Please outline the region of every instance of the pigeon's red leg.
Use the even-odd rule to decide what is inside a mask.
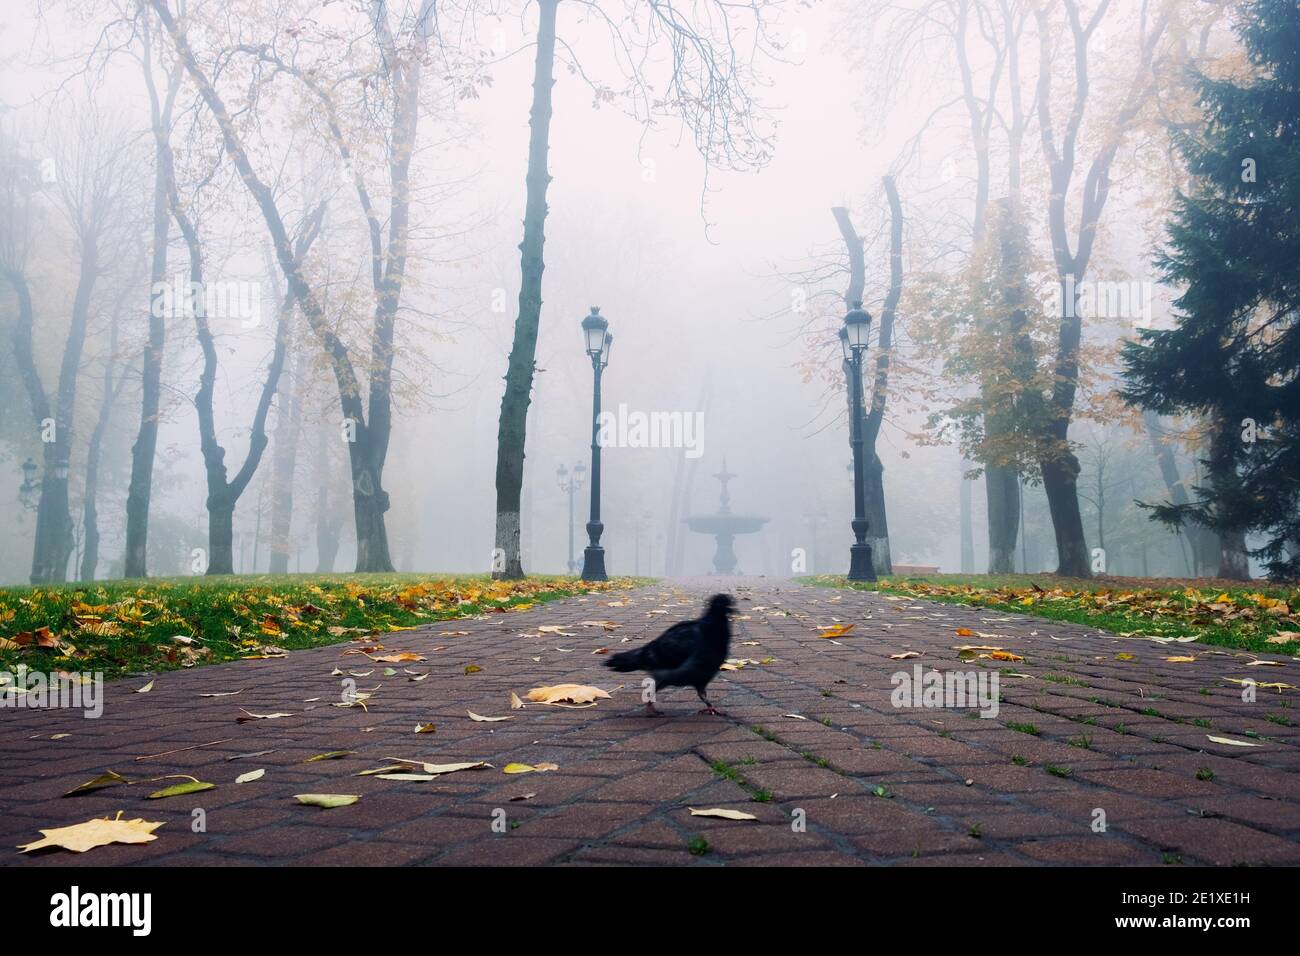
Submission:
[[[697,693],[706,706],[697,713],[703,715],[726,716],[725,712],[719,710],[710,703],[702,690],[697,689]]]

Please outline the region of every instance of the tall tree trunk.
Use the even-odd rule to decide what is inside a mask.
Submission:
[[[233,543],[234,502],[225,497],[209,495],[207,503],[209,530],[208,540],[209,548],[208,575],[227,575],[235,573]]]
[[[257,174],[222,97],[199,64],[187,36],[163,0],[150,0],[150,4],[168,31],[179,58],[220,129],[224,146],[263,217],[288,287],[325,352],[337,386],[342,414],[357,438],[349,444],[354,492],[354,511],[365,518],[364,527],[358,526],[358,570],[391,570],[386,536],[383,532],[383,514],[390,504],[381,483],[389,424],[387,405],[377,410],[379,421],[373,432],[367,424],[361,384],[347,347],[327,319],[320,301],[296,257],[272,190]],[[371,398],[375,395],[375,375],[386,381],[392,358],[391,339],[380,326],[389,286],[381,296],[372,344]],[[394,208],[390,221],[390,259],[405,256],[405,236],[395,249],[391,231],[402,226],[398,208],[406,194],[394,179]],[[394,140],[409,144],[405,136],[413,130],[414,119],[397,124]],[[421,22],[427,30],[431,0],[425,0],[421,8]],[[395,177],[410,156],[395,155],[393,161]],[[394,49],[385,54],[389,64],[400,66],[401,57]],[[390,260],[388,273],[398,280],[401,267]],[[387,30],[380,16],[375,18],[376,30],[387,36]],[[418,73],[419,56],[410,58],[409,68]],[[398,82],[408,90],[418,90],[418,83]],[[410,99],[399,96],[399,102],[410,108]],[[384,4],[377,4],[376,10],[382,13]]]
[[[989,549],[988,570],[989,574],[1008,574],[1014,572],[1014,558],[1019,529],[1020,495],[1019,477],[1015,469],[996,466],[987,466],[984,473],[988,514]]]
[[[893,574],[892,567],[886,503],[883,484],[883,463],[873,449],[864,463],[865,516],[868,522],[866,541],[870,545],[874,573],[879,577]]]
[[[960,462],[959,483],[959,499],[960,571],[966,574],[973,573],[975,565],[973,539],[971,480],[966,477],[970,464],[963,458]]]
[[[1210,482],[1217,492],[1223,493],[1239,480],[1236,470],[1234,447],[1239,438],[1235,431],[1226,421],[1216,421],[1211,434],[1208,464]],[[1250,580],[1249,565],[1244,530],[1239,528],[1227,528],[1219,526],[1220,545],[1217,576],[1231,580]]]
[[[1091,572],[1078,497],[1077,482],[1081,468],[1068,436],[1079,374],[1079,350],[1082,332],[1082,319],[1078,307],[1079,281],[1084,269],[1067,252],[1063,254],[1068,266],[1058,259],[1058,278],[1061,289],[1062,315],[1060,319],[1054,381],[1050,399],[1051,419],[1046,430],[1051,449],[1040,462],[1044,489],[1048,500],[1058,555],[1058,576],[1089,578]]]
[[[866,415],[863,434],[867,459],[865,464],[866,494],[867,541],[872,549],[873,569],[878,577],[893,574],[883,476],[883,466],[876,447],[888,400],[888,386],[894,324],[898,304],[901,298],[903,277],[902,254],[904,224],[900,197],[893,176],[884,176],[882,182],[891,211],[889,287],[882,307],[878,332],[875,371],[870,408]]]
[[[504,570],[494,572],[494,578],[517,579],[524,575],[520,551],[520,501],[523,478],[527,417],[535,368],[535,358],[542,299],[544,228],[547,211],[546,196],[550,178],[547,166],[552,97],[557,0],[538,0],[539,19],[530,123],[529,159],[526,180],[526,205],[521,256],[521,282],[518,313],[500,413],[496,473],[496,515],[495,546],[505,554]]]
[[[1013,180],[1011,195],[995,203],[1000,276],[1003,302],[1006,312],[1005,327],[996,330],[1006,339],[1010,378],[1025,384],[1033,378],[1035,362],[1032,343],[1027,332],[1028,320],[1018,196],[1018,184]],[[989,549],[989,574],[1012,574],[1022,511],[1020,469],[1002,461],[986,463],[985,480]],[[1031,389],[1025,389],[1019,398],[992,398],[986,393],[986,403],[993,409],[985,413],[985,433],[990,437],[1004,436],[1020,427],[1020,419],[1039,411],[1035,404],[1039,401]]]
[[[1251,581],[1245,535],[1241,530],[1230,530],[1220,535],[1220,560],[1218,572],[1219,577],[1230,580]]]
[[[318,573],[333,573],[340,542],[340,536],[343,511],[331,502],[332,461],[329,452],[333,442],[337,441],[337,432],[326,424],[316,428],[315,474],[318,486],[315,510],[315,530]]]
[[[292,315],[294,298],[290,295],[284,299],[279,308],[273,353],[255,410],[245,459],[233,479],[227,479],[226,452],[218,441],[215,421],[214,394],[218,358],[209,320],[202,303],[192,302],[196,332],[203,356],[200,384],[195,400],[207,486],[207,506],[209,513],[209,556],[207,574],[212,575],[233,573],[231,547],[233,536],[233,510],[259,466],[268,442],[265,425],[285,361],[289,321]],[[191,289],[203,289],[202,247],[196,229],[181,206],[177,192],[172,188],[170,195],[171,210],[189,250]],[[306,218],[293,250],[294,267],[299,269],[319,230],[325,209],[323,202]],[[254,567],[257,558],[255,538]]]
[[[1054,530],[1058,557],[1057,574],[1066,577],[1088,578],[1091,574],[1077,491],[1077,480],[1080,469],[1077,457],[1069,452],[1051,461],[1041,463],[1044,489],[1047,497]]]
[[[94,581],[98,564],[100,536],[97,511],[97,489],[102,440],[109,423],[120,385],[114,386],[114,373],[118,343],[118,318],[115,310],[111,319],[108,352],[106,357],[100,411],[88,446],[84,488],[83,511],[84,547],[79,576],[81,581]]]
[[[75,545],[68,490],[68,477],[74,431],[77,382],[88,322],[91,294],[99,274],[97,237],[85,230],[78,237],[80,267],[69,327],[62,355],[53,416],[35,362],[32,344],[34,313],[25,276],[16,269],[7,269],[6,274],[15,288],[19,303],[19,317],[14,333],[15,357],[30,399],[37,426],[42,433],[44,470],[39,498],[31,574],[31,584],[66,582],[68,565]],[[46,425],[52,424],[52,435]]]
[[[300,350],[294,350],[290,386],[282,391],[283,400],[278,408],[272,476],[273,485],[271,527],[272,543],[269,574],[288,574],[294,499],[294,480],[298,445],[301,428],[301,409],[307,377],[305,364]]]
[[[1060,297],[1054,377],[1050,400],[1052,416],[1044,436],[1054,447],[1039,461],[1054,528],[1058,554],[1058,575],[1087,578],[1091,575],[1077,492],[1079,464],[1068,439],[1079,375],[1082,317],[1078,308],[1081,283],[1085,279],[1100,221],[1111,187],[1109,173],[1125,135],[1156,88],[1148,75],[1158,44],[1170,22],[1172,5],[1159,8],[1143,35],[1130,88],[1120,94],[1120,104],[1086,172],[1073,250],[1068,222],[1070,186],[1076,170],[1078,141],[1091,90],[1088,44],[1110,4],[1105,0],[1085,19],[1074,1],[1064,4],[1073,53],[1074,81],[1068,117],[1063,125],[1054,122],[1053,105],[1063,99],[1052,95],[1053,62],[1061,53],[1055,41],[1059,34],[1050,26],[1050,9],[1046,4],[1033,8],[1039,32],[1039,68],[1036,101],[1041,148],[1049,172],[1050,188],[1047,192],[1047,222]]]
[[[1172,502],[1176,504],[1186,504],[1190,501],[1186,484],[1181,477],[1172,449],[1161,437],[1162,429],[1157,414],[1147,409],[1143,414],[1143,420],[1162,479]],[[1187,523],[1183,529],[1190,545],[1193,559],[1193,572],[1198,575],[1205,569],[1217,567],[1221,549],[1217,532],[1196,523]]]
[[[169,140],[173,105],[180,86],[180,65],[173,68],[165,96],[160,98],[153,76],[152,55],[153,42],[147,15],[143,18],[143,73],[150,100],[155,159],[152,217],[152,254],[150,272],[151,293],[154,297],[148,320],[148,338],[144,349],[141,379],[141,408],[140,425],[132,450],[132,464],[126,506],[126,531],[124,577],[146,577],[148,524],[161,404],[161,380],[166,327],[157,298],[157,291],[167,280],[167,250],[170,227],[169,195],[174,174]]]

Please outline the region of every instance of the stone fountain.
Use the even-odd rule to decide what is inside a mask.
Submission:
[[[728,472],[725,459],[721,471],[712,476],[721,483],[719,509],[713,514],[687,516],[683,520],[691,531],[714,535],[716,544],[713,560],[713,573],[721,575],[731,575],[736,573],[737,559],[733,546],[735,536],[759,531],[770,519],[766,517],[731,513],[728,483],[737,476]]]

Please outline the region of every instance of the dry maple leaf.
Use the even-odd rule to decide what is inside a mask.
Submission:
[[[583,704],[594,703],[597,699],[610,698],[609,694],[594,686],[571,684],[561,684],[530,689],[526,696],[529,701],[552,704],[561,703]]]
[[[153,831],[164,825],[165,821],[153,822],[142,819],[123,820],[121,810],[115,819],[93,819],[80,824],[40,831],[43,839],[18,847],[24,853],[51,847],[56,847],[80,853],[97,847],[114,843],[139,844],[151,842],[157,839]]]

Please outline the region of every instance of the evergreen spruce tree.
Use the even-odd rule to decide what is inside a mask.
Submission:
[[[1156,261],[1164,280],[1185,290],[1176,301],[1176,327],[1170,330],[1140,330],[1137,341],[1125,345],[1126,400],[1159,413],[1193,413],[1204,417],[1214,432],[1208,464],[1210,479],[1192,503],[1155,505],[1153,517],[1175,526],[1197,521],[1221,531],[1263,532],[1268,542],[1256,552],[1274,577],[1300,576],[1300,287],[1300,4],[1295,0],[1247,0],[1237,30],[1253,68],[1249,80],[1194,76],[1206,126],[1176,133],[1177,145],[1193,178],[1189,191],[1177,194],[1166,246]]]

